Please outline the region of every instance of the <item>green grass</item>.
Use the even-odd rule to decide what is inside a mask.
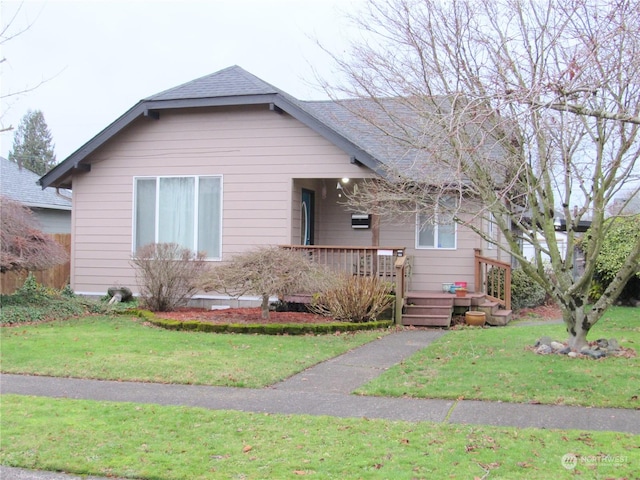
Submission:
[[[1,398],[2,430],[0,463],[10,466],[85,474],[151,479],[281,479],[302,477],[348,479],[385,479],[480,478],[505,479],[636,478],[640,455],[638,436],[620,433],[511,428],[322,417],[257,414],[189,408],[5,395]],[[569,452],[580,457],[575,470],[566,470],[560,461]]]
[[[86,317],[56,322],[0,328],[0,337],[2,342],[1,368],[4,373],[32,374],[53,376],[170,383],[250,387],[261,387],[272,384],[313,365],[380,337],[384,332],[374,331],[322,336],[277,336],[235,335],[170,331],[143,325],[143,320],[130,317]]]
[[[567,335],[563,325],[541,325],[483,329],[471,328],[448,333],[430,346],[388,370],[381,376],[359,389],[359,393],[370,395],[455,399],[459,398],[524,403],[528,402],[605,407],[640,408],[640,358],[608,358],[603,360],[573,359],[558,355],[537,355],[525,348],[534,344],[543,334],[562,341]],[[617,338],[621,346],[638,350],[640,346],[640,309],[616,307],[610,310],[590,332],[589,339],[594,340],[600,338]]]

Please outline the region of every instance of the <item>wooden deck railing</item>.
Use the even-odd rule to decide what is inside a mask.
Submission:
[[[507,310],[511,309],[511,267],[509,263],[503,262],[497,260],[482,256],[480,250],[475,250],[475,281],[476,291],[484,293],[488,299],[498,302]]]
[[[402,325],[402,315],[411,272],[411,265],[409,257],[405,256],[400,257],[396,257],[395,266],[396,271],[395,290],[396,294],[395,303],[394,320],[397,325]]]
[[[365,276],[378,276],[381,280],[393,283],[396,296],[396,308],[394,313],[398,322],[401,315],[410,272],[410,263],[405,255],[405,247],[367,247],[345,246],[295,245],[284,245],[280,247],[305,252],[313,261],[339,272],[344,272],[349,274]]]

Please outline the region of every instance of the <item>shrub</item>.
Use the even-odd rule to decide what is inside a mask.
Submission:
[[[42,232],[36,218],[31,210],[19,202],[12,200],[0,194],[0,273],[11,271],[45,270],[53,266],[63,263],[68,260],[68,256],[64,248],[51,237]]]
[[[206,266],[203,253],[195,254],[190,250],[173,243],[161,243],[157,244],[150,244],[140,248],[131,262],[137,268],[136,274],[140,288],[140,295],[146,306],[153,311],[170,311],[185,304],[198,290],[196,282],[205,270]]]
[[[520,268],[512,269],[511,280],[511,305],[514,310],[518,310],[524,308],[532,308],[542,305],[546,299],[546,292],[541,286],[532,279]]]
[[[223,292],[235,297],[248,294],[261,296],[262,302],[262,318],[269,319],[269,299],[273,294],[282,298],[286,295],[294,293],[302,293],[317,290],[325,275],[321,267],[313,262],[301,252],[275,247],[268,246],[259,248],[236,255],[227,263],[217,266],[204,274],[200,283],[201,287],[206,291],[214,291]]]
[[[273,303],[271,306],[275,312],[300,312],[304,313],[309,312],[308,305],[304,303],[294,302],[289,302],[281,300]]]
[[[170,330],[193,331],[212,333],[217,333],[263,335],[318,335],[351,332],[366,330],[383,329],[390,328],[394,322],[389,320],[358,323],[337,322],[317,324],[215,324],[197,321],[181,321],[156,318],[152,315],[146,317],[149,322],[158,327]]]
[[[392,286],[376,277],[356,276],[344,274],[338,276],[333,285],[315,296],[309,309],[316,313],[334,318],[339,321],[354,322],[365,322],[374,321],[384,312],[392,306],[394,298],[390,293]]]
[[[620,270],[623,264],[631,253],[632,248],[640,234],[640,213],[626,217],[612,217],[606,221],[605,227],[609,228],[603,240],[602,246],[597,258],[596,263],[594,278],[590,291],[591,298],[596,300],[601,296]],[[626,301],[638,295],[638,285],[640,285],[640,265],[635,275],[628,282],[619,297],[621,301]],[[588,231],[587,235],[592,234]]]
[[[33,275],[29,275],[22,286],[13,295],[2,295],[0,299],[2,306],[0,310],[0,324],[14,324],[28,322],[38,322],[50,320],[60,320],[92,313],[99,314],[111,314],[123,311],[123,307],[110,306],[103,302],[98,302],[76,296],[68,286],[60,290],[48,288],[38,283]]]

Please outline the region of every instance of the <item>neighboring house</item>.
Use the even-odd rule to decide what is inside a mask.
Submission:
[[[362,179],[376,176],[389,153],[372,135],[361,135],[352,127],[358,121],[335,102],[301,102],[236,66],[192,81],[140,101],[39,180],[43,187],[73,188],[72,288],[79,294],[103,295],[111,285],[127,285],[136,290],[136,278],[129,259],[138,247],[151,242],[177,242],[194,250],[205,251],[212,262],[228,260],[235,254],[260,245],[307,245],[315,255],[374,252],[365,262],[343,257],[341,261],[356,274],[370,263],[387,265],[400,255],[411,259],[410,289],[440,291],[444,282],[464,281],[474,290],[474,253],[485,243],[468,229],[444,224],[420,228],[421,222],[380,222],[366,213],[355,217],[339,203],[339,195]],[[498,248],[488,252],[494,258],[501,254]]]
[[[567,236],[567,227],[566,220],[559,212],[554,223],[556,244],[562,257],[566,256],[568,239]],[[575,259],[573,264],[574,274],[576,278],[584,272],[584,254],[579,247],[574,247],[574,251]],[[522,245],[522,252],[525,258],[531,261],[535,261],[535,248],[531,243],[524,241]],[[587,232],[591,225],[591,220],[580,220],[574,230],[577,237]],[[542,248],[548,248],[548,245],[543,235],[539,233],[537,238]],[[543,262],[550,263],[552,258],[543,253],[541,256]]]
[[[59,192],[55,189],[44,190],[38,186],[40,176],[25,168],[22,168],[17,164],[0,156],[0,168],[1,194],[30,208],[37,220],[43,232],[51,234],[56,233],[71,233],[71,213],[72,207],[71,192],[64,190]]]

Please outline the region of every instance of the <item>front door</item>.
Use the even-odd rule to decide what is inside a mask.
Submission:
[[[301,245],[314,245],[314,192],[306,189],[302,189],[301,216],[301,236],[300,241]]]

